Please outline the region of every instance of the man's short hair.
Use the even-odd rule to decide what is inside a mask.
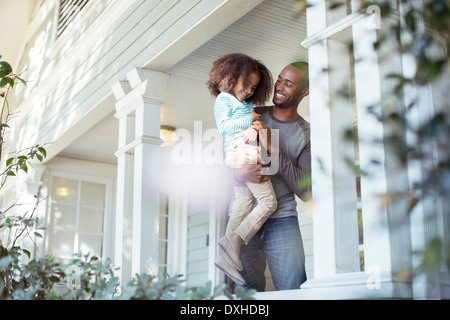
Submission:
[[[303,73],[303,78],[304,82],[302,86],[302,90],[310,88],[309,87],[309,67],[307,62],[299,61],[289,64],[292,66],[293,66],[299,70],[301,70]]]

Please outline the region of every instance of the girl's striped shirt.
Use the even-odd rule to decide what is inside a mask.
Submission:
[[[233,148],[243,142],[243,137],[242,132],[251,126],[253,122],[252,116],[250,115],[254,110],[253,104],[245,101],[240,101],[233,95],[226,92],[222,92],[216,98],[214,106],[214,113],[217,127],[219,132],[224,135],[224,150],[225,152]]]

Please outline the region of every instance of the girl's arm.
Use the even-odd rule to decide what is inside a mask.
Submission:
[[[251,126],[253,122],[253,117],[249,114],[235,119],[231,119],[230,116],[232,109],[232,104],[229,98],[225,95],[219,95],[215,101],[214,110],[215,117],[216,123],[218,129],[221,134],[226,134],[238,132],[245,130]]]

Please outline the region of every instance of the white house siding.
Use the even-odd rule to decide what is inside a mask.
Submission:
[[[11,151],[39,143],[47,143],[49,170],[63,158],[54,158],[63,152],[81,158],[90,159],[90,148],[114,150],[117,145],[117,127],[112,128],[115,101],[110,89],[117,81],[126,79],[127,73],[135,68],[145,68],[170,74],[161,111],[161,123],[189,130],[194,133],[196,120],[201,122],[201,132],[215,126],[212,111],[212,99],[206,89],[207,74],[213,61],[225,52],[244,52],[262,60],[275,75],[289,62],[308,59],[308,52],[299,45],[306,36],[306,18],[293,16],[294,0],[222,0],[163,0],[159,1],[141,0],[128,1],[112,0],[91,0],[74,24],[58,39],[54,38],[56,0],[45,0],[40,2],[29,25],[23,52],[18,55],[19,72],[24,71],[22,77],[28,80],[28,87],[16,87],[16,97],[11,97],[11,105],[21,112],[10,123],[11,129],[7,143]],[[381,265],[383,273],[380,278],[382,289],[368,292],[368,275],[362,272],[337,272],[335,254],[342,258],[348,257],[340,240],[348,240],[344,233],[335,238],[335,218],[339,218],[333,211],[322,210],[315,201],[314,231],[309,206],[299,205],[301,228],[305,245],[307,273],[311,281],[298,292],[274,293],[267,298],[362,298],[411,297],[408,286],[406,294],[398,295],[398,286],[392,279],[391,259],[379,248],[389,246],[392,255],[399,254],[394,238],[385,230],[382,234],[365,232],[365,258]],[[169,209],[184,226],[182,230],[169,226],[169,233],[175,234],[169,244],[169,253],[177,252],[181,256],[167,269],[186,272],[189,285],[201,284],[208,279],[221,280],[212,262],[217,253],[216,239],[224,230],[224,206],[218,203],[217,189],[210,193],[203,193],[206,187],[193,189],[204,198],[196,201],[191,197],[187,200],[181,194],[179,204],[170,199]],[[338,16],[323,24],[330,14],[322,7],[308,15],[309,30],[310,66],[327,68],[329,55],[322,42],[342,29],[341,22],[357,31],[364,29],[365,21],[356,21]],[[329,75],[321,69],[311,99],[316,117],[311,117],[319,129],[329,111],[325,96],[319,90]],[[414,249],[423,249],[427,225],[422,226],[424,214],[420,212],[413,220]],[[44,168],[38,167],[20,190],[37,190]],[[447,290],[448,275],[446,271],[435,290]],[[300,114],[309,119],[309,99],[300,106]],[[79,168],[85,174],[97,168],[92,164],[84,162]],[[419,279],[416,287],[425,292],[413,295],[420,298],[429,296]],[[326,154],[331,150],[331,144],[319,144]],[[330,128],[325,125],[319,136],[326,135]],[[163,163],[162,178],[166,177],[167,163]],[[365,74],[361,74],[356,86],[362,85]],[[360,48],[370,44],[366,40],[357,43]],[[363,222],[369,227],[373,227],[365,215]],[[63,163],[64,170],[73,170],[68,163]],[[98,134],[109,135],[109,139],[101,140]],[[14,188],[10,188],[9,200],[13,198]],[[115,163],[110,153],[107,161]],[[324,87],[329,90],[332,83],[328,82]],[[338,205],[344,201],[336,196]],[[429,103],[422,106],[429,110]]]
[[[17,89],[16,105],[22,112],[11,126],[13,139],[10,143],[12,149],[39,143],[48,143],[49,160],[61,153],[85,159],[93,158],[88,148],[112,150],[117,146],[116,127],[113,119],[115,100],[111,93],[111,86],[119,80],[125,80],[128,72],[136,67],[149,67],[170,75],[165,94],[166,100],[161,109],[161,123],[194,131],[194,124],[199,120],[203,131],[215,127],[212,109],[213,101],[205,85],[212,62],[224,53],[243,52],[259,59],[267,65],[275,78],[286,64],[299,60],[307,60],[307,51],[299,45],[306,36],[306,24],[305,15],[298,17],[293,14],[294,0],[238,1],[201,0],[193,1],[129,1],[105,0],[91,1],[82,12],[75,25],[68,28],[59,39],[54,39],[56,0],[46,0],[38,11],[30,26],[27,42],[20,64],[22,70],[26,70],[22,77],[30,81],[26,89]],[[189,284],[202,284],[206,279],[217,280],[217,271],[213,264],[214,258],[217,253],[217,240],[224,230],[224,209],[216,221],[211,218],[211,210],[220,211],[214,204],[188,201],[186,238],[174,236],[175,241],[184,241],[187,237],[185,270]],[[302,209],[300,204],[300,222],[305,246],[308,278],[313,275],[312,243],[312,223],[307,209]],[[189,38],[190,33],[197,42],[182,50],[170,51],[173,47]],[[210,30],[200,24],[217,10],[229,14],[207,23]],[[300,114],[309,120],[309,102],[306,98],[300,107]],[[214,30],[240,17],[249,9],[253,9],[214,37]],[[162,167],[162,177],[170,170]],[[108,155],[107,162],[114,162],[114,158]]]
[[[195,196],[192,191],[189,195],[190,195],[188,210],[188,224],[187,255],[186,278],[188,286],[193,286],[205,284],[208,280],[208,268],[210,267],[208,263],[209,229],[209,210],[210,212],[209,202],[202,197]],[[196,190],[191,190],[195,192]]]
[[[293,15],[293,2],[284,0],[266,0],[250,12],[221,32],[167,71],[171,75],[166,90],[166,101],[162,109],[161,122],[178,128],[183,127],[193,132],[204,131],[216,127],[213,112],[214,99],[207,90],[206,83],[208,79],[208,74],[214,60],[225,53],[242,52],[250,55],[262,61],[271,71],[275,79],[284,66],[292,62],[300,60],[307,61],[307,51],[299,45],[306,36],[306,23],[304,15],[299,17]],[[203,210],[189,212],[189,231],[188,266],[187,270],[188,276],[200,281],[204,279],[205,274],[198,275],[200,271],[207,267],[214,268],[205,245],[209,216]],[[312,221],[309,207],[299,200],[298,204],[300,225],[306,253],[306,265],[308,277],[313,277],[312,238]],[[309,102],[306,98],[299,107],[299,111],[302,116],[309,120]],[[216,233],[215,238],[210,235],[209,244],[216,244],[220,234]],[[272,289],[269,272],[268,274],[268,289]]]
[[[54,143],[48,147],[55,155],[82,133],[74,132],[62,142],[57,140],[71,129],[110,94],[112,84],[126,75],[133,67],[145,65],[151,57],[155,56],[219,5],[222,1],[217,0],[189,1],[166,0],[162,1],[123,1],[113,0],[91,1],[81,13],[76,27],[69,28],[58,40],[54,38],[56,0],[46,0],[32,23],[32,32],[27,40],[28,44],[22,56],[21,70],[27,70],[22,76],[30,82],[25,92],[17,91],[25,100],[17,99],[21,109],[21,116],[14,128],[27,128],[26,132],[13,131],[12,136],[18,137],[16,145],[20,147],[32,143]],[[110,103],[103,114],[98,115],[98,121],[115,109]],[[40,117],[26,118],[31,113]]]

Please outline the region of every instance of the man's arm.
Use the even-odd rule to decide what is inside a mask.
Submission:
[[[246,182],[260,183],[261,182],[269,180],[269,176],[265,175],[261,175],[261,172],[262,166],[259,162],[258,164],[243,164],[242,167],[233,169],[233,173],[235,181],[237,184],[242,185]]]
[[[286,184],[299,198],[305,202],[310,200],[312,195],[311,190],[310,176],[311,174],[311,159],[309,143],[302,152],[296,165],[282,154],[280,151],[279,156],[279,173]],[[269,179],[268,175],[261,175],[262,164],[244,164],[241,168],[233,169],[234,178],[236,183],[242,185],[246,182],[260,183]]]
[[[297,163],[294,163],[289,159],[280,151],[279,154],[279,173],[284,181],[291,191],[292,191],[305,202],[311,199],[312,196],[311,191],[311,157],[310,144],[309,141],[302,151],[298,159]]]

